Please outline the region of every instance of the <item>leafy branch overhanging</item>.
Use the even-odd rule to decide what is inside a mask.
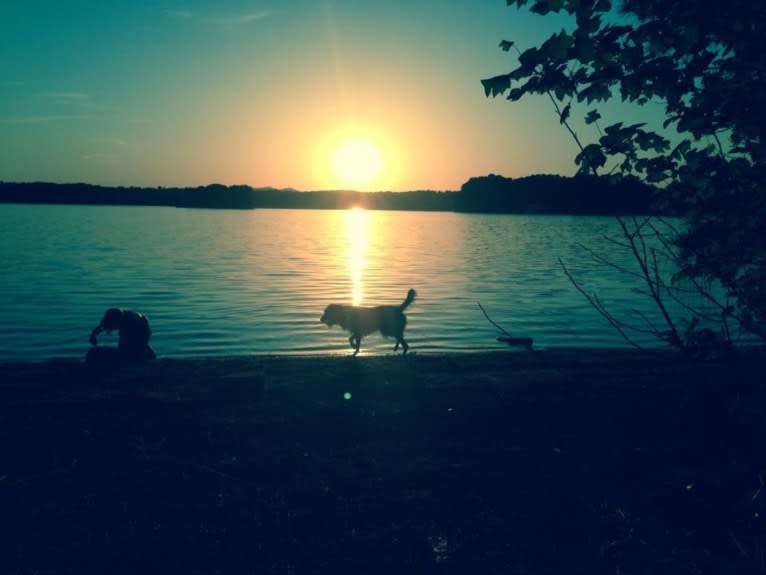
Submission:
[[[561,11],[574,17],[573,30],[555,33],[539,46],[521,52],[512,41],[501,41],[500,49],[517,53],[518,65],[509,73],[482,80],[486,95],[516,101],[531,93],[548,96],[559,119],[580,150],[575,159],[581,173],[606,174],[616,178],[635,176],[657,187],[658,211],[684,216],[684,227],[680,232],[666,218],[617,218],[624,240],[616,243],[628,249],[638,265],[638,272],[619,269],[641,279],[646,289],[640,291],[653,299],[666,325],[662,330],[644,318],[645,327],[628,326],[612,316],[596,296],[587,294],[560,260],[567,277],[600,313],[633,345],[626,332],[644,330],[693,355],[704,340],[730,344],[730,319],[746,332],[766,338],[766,200],[760,191],[766,182],[766,150],[762,142],[766,93],[766,53],[757,48],[766,20],[766,8],[760,4],[734,0],[725,6],[715,4],[721,18],[709,19],[705,9],[692,0],[546,0],[507,0],[508,6],[525,7],[540,15]],[[664,106],[664,129],[675,128],[673,140],[641,123],[616,122],[601,128],[601,113],[595,107],[584,114],[584,123],[595,127],[599,136],[594,143],[584,143],[571,124],[573,107],[606,102],[612,98],[640,106],[650,103]],[[692,316],[684,329],[678,328],[664,299],[671,299]],[[710,305],[698,310],[684,302],[683,294],[690,289]],[[662,279],[660,259],[672,262],[679,271],[669,282]],[[716,282],[724,288],[723,302],[709,288]],[[703,320],[716,321],[716,331],[698,328]],[[612,265],[592,252],[602,264]]]

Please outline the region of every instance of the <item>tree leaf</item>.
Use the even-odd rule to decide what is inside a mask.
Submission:
[[[502,50],[506,52],[507,52],[514,46],[515,42],[514,41],[502,40],[499,45]]]
[[[567,121],[570,115],[571,109],[571,103],[568,103],[561,112],[560,115],[560,123],[563,124]]]
[[[586,124],[591,124],[597,121],[601,118],[601,116],[597,110],[594,109],[589,111],[585,117],[585,120]]]
[[[509,74],[504,74],[487,79],[481,80],[485,93],[485,97],[495,97],[504,93],[510,89],[511,82]]]

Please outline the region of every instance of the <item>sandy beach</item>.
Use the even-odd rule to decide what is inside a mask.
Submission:
[[[557,350],[442,355],[301,357],[257,356],[191,360],[161,359],[147,366],[99,372],[76,360],[0,364],[0,507],[3,511],[2,573],[542,573],[766,573],[766,444],[766,353],[759,349],[731,359],[692,364],[667,351]]]

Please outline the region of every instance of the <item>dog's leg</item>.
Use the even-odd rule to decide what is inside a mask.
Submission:
[[[407,353],[408,347],[409,347],[406,341],[403,337],[404,336],[397,336],[396,343],[395,347],[394,347],[393,351],[396,352],[401,344],[401,345],[403,349],[403,355]]]
[[[353,354],[354,356],[358,354],[359,352],[361,340],[361,336],[360,336],[356,334],[352,334],[349,338],[349,342],[352,348],[355,350]]]

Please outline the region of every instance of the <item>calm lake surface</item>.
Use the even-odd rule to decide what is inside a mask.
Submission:
[[[147,315],[153,328],[152,344],[159,356],[183,357],[273,353],[350,354],[347,337],[339,328],[329,329],[318,321],[327,303],[399,304],[412,286],[419,295],[409,310],[406,337],[413,353],[505,349],[495,338],[498,333],[476,306],[479,300],[494,321],[514,335],[534,337],[536,347],[623,347],[627,345],[570,284],[556,261],[560,256],[589,291],[596,292],[616,315],[642,312],[655,319],[659,316],[649,301],[631,291],[635,285],[594,261],[578,244],[584,244],[630,266],[630,258],[602,238],[619,233],[614,219],[606,217],[483,215],[431,212],[272,210],[200,210],[152,207],[1,205],[0,210],[0,254],[4,269],[0,287],[0,360],[41,360],[57,357],[82,357],[88,349],[88,335],[108,306],[136,309]],[[362,341],[362,354],[390,354],[395,342],[373,334]],[[103,345],[116,345],[116,335],[99,338]]]

